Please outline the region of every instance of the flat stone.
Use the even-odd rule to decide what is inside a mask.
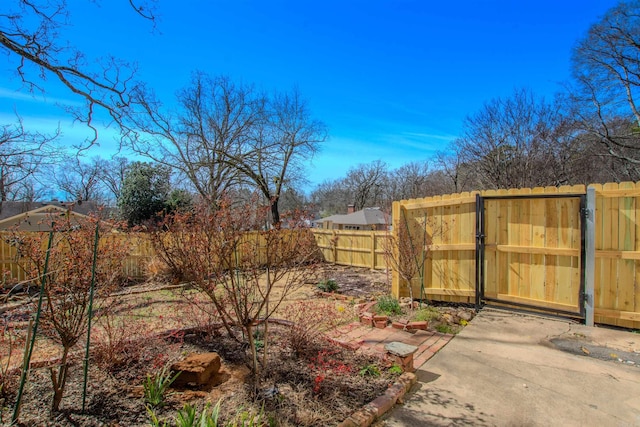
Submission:
[[[214,352],[209,353],[197,354],[192,354],[188,356],[182,361],[174,363],[171,367],[173,373],[181,372],[173,384],[177,386],[190,384],[201,385],[208,384],[212,377],[219,372],[221,361],[219,355]]]
[[[406,357],[415,353],[418,349],[418,347],[400,342],[395,341],[385,344],[385,351],[394,355],[401,357]]]

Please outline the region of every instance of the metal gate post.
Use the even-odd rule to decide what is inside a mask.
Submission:
[[[478,193],[476,196],[476,275],[475,298],[475,306],[476,310],[480,309],[482,295],[483,291],[484,269],[484,201],[482,196]]]
[[[596,199],[595,188],[587,187],[585,214],[585,253],[583,259],[584,267],[584,280],[585,288],[584,293],[585,323],[588,326],[594,326],[594,293],[595,271],[595,221]]]

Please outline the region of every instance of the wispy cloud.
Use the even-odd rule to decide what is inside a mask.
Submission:
[[[449,142],[455,139],[456,137],[455,135],[445,134],[426,133],[412,132],[406,132],[402,134],[409,137],[425,139],[432,139]]]
[[[47,94],[23,92],[0,87],[0,98],[4,99],[8,99],[16,101],[20,101],[29,102],[50,104],[54,105],[56,104],[70,106],[81,106],[84,104],[76,100],[51,96],[45,95]]]

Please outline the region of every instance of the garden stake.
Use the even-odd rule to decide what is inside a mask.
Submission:
[[[33,350],[41,312],[48,268],[49,258],[54,232],[54,223],[52,223],[52,230],[50,231],[44,267],[41,283],[40,292],[34,324],[29,343],[25,348],[25,353],[19,388],[17,395],[11,422],[12,425],[16,424],[19,416],[20,406],[22,396],[28,373],[31,358]]]
[[[94,295],[96,266],[97,260],[97,251],[99,239],[99,223],[96,223],[94,246],[92,265],[88,313],[87,338],[84,362],[84,370],[82,406],[82,414],[85,410],[88,374],[89,362],[89,353],[91,337],[92,310]]]

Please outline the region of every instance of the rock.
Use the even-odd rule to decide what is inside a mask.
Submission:
[[[442,320],[448,324],[452,325],[457,323],[454,320],[454,315],[453,315],[450,313],[443,313],[441,317]]]
[[[466,310],[460,310],[457,314],[457,315],[459,318],[468,322],[473,319],[473,314],[470,312]]]
[[[200,385],[204,385],[209,383],[213,376],[217,374],[221,365],[221,359],[217,353],[211,352],[212,353],[192,354],[188,356],[182,361],[174,363],[171,367],[173,373],[181,372],[173,384],[177,386],[191,384]]]

